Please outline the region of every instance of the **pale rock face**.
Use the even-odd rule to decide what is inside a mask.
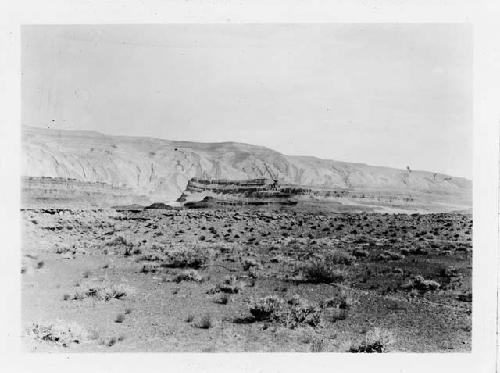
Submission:
[[[114,186],[130,188],[138,194],[148,196],[153,200],[173,201],[179,197],[192,177],[211,179],[228,179],[241,180],[257,178],[270,178],[285,183],[332,188],[348,188],[358,190],[387,190],[401,192],[414,192],[441,195],[456,195],[466,199],[471,199],[472,182],[468,180],[430,172],[401,170],[384,167],[375,167],[362,164],[348,163],[303,156],[288,156],[264,147],[238,143],[204,143],[172,141],[150,138],[111,136],[89,131],[70,131],[23,127],[22,143],[23,157],[22,176],[66,177],[89,182],[103,182]]]

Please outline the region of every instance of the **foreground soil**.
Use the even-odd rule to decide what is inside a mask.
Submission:
[[[23,342],[27,351],[176,351],[205,352],[234,351],[363,351],[369,342],[388,352],[471,351],[471,318],[472,220],[469,214],[415,214],[333,213],[323,210],[314,211],[299,207],[193,210],[150,210],[137,213],[108,210],[23,210],[22,304]],[[286,320],[277,313],[263,312],[261,299],[271,295],[278,300],[282,311],[287,307]],[[290,309],[308,312],[307,318],[290,318]],[[328,271],[338,273],[335,278],[321,272],[326,262]]]

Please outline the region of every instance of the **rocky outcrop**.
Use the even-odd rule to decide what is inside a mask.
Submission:
[[[255,205],[278,204],[288,205],[298,203],[293,198],[296,194],[289,186],[285,192],[282,187],[277,180],[262,178],[258,179],[240,180],[213,180],[196,178],[192,178],[188,182],[186,189],[179,198],[177,202],[188,202],[184,205],[189,207],[191,202],[195,202],[200,201],[216,203],[223,205],[233,205],[237,204],[248,205]]]

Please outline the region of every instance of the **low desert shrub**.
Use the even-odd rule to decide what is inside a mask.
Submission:
[[[346,309],[334,308],[327,308],[323,310],[323,317],[325,321],[332,323],[334,323],[341,320],[345,320],[348,316],[348,310]]]
[[[108,346],[106,347],[111,347],[117,343],[122,341],[126,338],[122,335],[118,336],[120,337],[113,337],[115,336],[108,337],[104,337],[100,338],[98,343],[101,345]]]
[[[92,298],[101,301],[108,301],[112,299],[120,299],[124,297],[128,294],[133,293],[133,289],[127,285],[121,284],[113,284],[109,285],[105,284],[100,284],[88,283],[80,286],[79,289],[68,299],[75,300],[81,300],[87,298]]]
[[[282,298],[274,295],[270,295],[263,298],[256,299],[251,301],[249,307],[249,311],[256,321],[266,321],[270,320],[282,309],[285,302]]]
[[[322,308],[298,296],[293,297],[287,301],[275,295],[271,295],[266,297],[250,301],[249,310],[256,321],[268,321],[282,324],[289,328],[293,329],[300,325],[315,327],[319,325],[321,321],[320,314]]]
[[[196,269],[187,269],[179,273],[174,276],[173,281],[179,283],[182,281],[187,281],[202,282],[203,278]]]
[[[440,268],[439,273],[440,276],[443,277],[448,278],[457,277],[459,274],[459,272],[457,268],[453,266],[446,266],[448,267],[444,267]]]
[[[198,320],[194,323],[194,326],[201,329],[208,329],[212,327],[213,326],[213,322],[212,318],[210,314],[205,314]]]
[[[402,285],[401,288],[404,290],[417,290],[421,292],[432,291],[438,290],[441,286],[439,283],[433,280],[427,280],[422,277],[423,276],[418,275],[411,279],[410,279],[408,283]]]
[[[347,270],[337,267],[336,264],[330,261],[326,258],[316,258],[309,261],[304,264],[299,265],[299,270],[302,274],[303,279],[308,282],[315,283],[336,283],[345,281],[347,277]]]
[[[185,250],[170,252],[166,253],[166,256],[162,264],[163,267],[172,268],[189,268],[198,269],[206,265],[209,259],[208,253],[193,249],[187,249]]]
[[[289,328],[294,328],[300,325],[307,325],[313,327],[315,327],[319,325],[321,321],[321,311],[320,307],[298,296],[293,296],[287,303],[287,307],[279,315],[279,320]]]
[[[343,290],[337,297],[325,299],[320,304],[320,306],[323,310],[323,318],[327,321],[333,323],[340,320],[345,320],[348,316],[349,311],[352,306],[354,302],[351,294]]]
[[[160,269],[160,265],[157,263],[146,263],[144,264],[143,264],[141,269],[141,273],[155,273],[159,271]]]
[[[410,249],[406,248],[401,248],[400,251],[401,254],[405,255],[409,255],[410,253]]]
[[[260,269],[262,266],[256,259],[252,258],[246,258],[243,262],[243,268],[244,270],[248,270],[252,268]]]
[[[239,281],[235,276],[226,276],[223,281],[222,283],[218,284],[213,288],[208,291],[209,294],[223,293],[232,294],[236,294],[240,292],[243,288],[244,286],[243,282]]]
[[[58,321],[44,325],[36,323],[31,326],[28,330],[28,335],[30,335],[37,340],[54,343],[64,347],[69,347],[71,343],[79,344],[92,339],[92,334],[77,323],[68,323],[61,321]]]
[[[353,251],[353,255],[357,258],[366,257],[370,254],[369,253],[367,250],[361,249],[357,249]]]
[[[349,352],[358,353],[362,352],[371,353],[380,353],[387,352],[387,348],[394,344],[395,339],[391,332],[384,329],[378,328],[374,328],[366,333],[363,341],[356,345],[352,345],[349,350]]]
[[[113,239],[113,240],[109,241],[104,245],[106,246],[133,246],[133,244],[129,242],[122,236],[118,236]]]
[[[321,308],[332,308],[345,309],[347,310],[351,308],[354,302],[352,294],[349,292],[342,290],[338,296],[330,298],[324,299],[320,304]]]
[[[214,302],[218,304],[226,305],[229,301],[229,295],[227,294],[222,294],[218,293],[213,299]]]
[[[325,349],[325,343],[324,339],[319,338],[315,337],[317,338],[313,338],[310,344],[310,351],[313,352],[323,352]]]
[[[90,270],[86,270],[82,273],[82,277],[85,278],[89,278],[91,274],[92,274]]]
[[[384,259],[389,260],[401,260],[405,258],[405,255],[387,250],[382,253],[381,255],[381,259],[383,257]]]
[[[458,300],[464,302],[472,302],[472,293],[461,293],[463,294],[459,294],[457,297]]]
[[[72,251],[72,249],[66,246],[57,246],[55,250],[55,253],[60,254],[64,254],[68,253]]]
[[[332,264],[343,265],[350,265],[354,263],[356,259],[356,257],[346,252],[337,250],[333,250],[335,251],[330,251],[325,253],[324,256],[324,260]]]

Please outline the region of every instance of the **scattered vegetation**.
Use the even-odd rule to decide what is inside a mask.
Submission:
[[[449,342],[446,348],[465,350],[469,347],[471,295],[471,217],[455,214],[398,215],[392,214],[320,214],[291,210],[275,211],[264,209],[229,211],[216,209],[189,211],[172,210],[123,212],[101,219],[61,222],[57,212],[49,223],[43,215],[36,227],[28,221],[30,229],[46,227],[44,234],[53,234],[57,242],[44,250],[51,253],[55,248],[77,259],[70,264],[74,272],[59,284],[75,284],[73,291],[54,290],[55,301],[88,299],[92,302],[69,302],[61,308],[84,310],[95,301],[110,302],[116,305],[95,305],[107,315],[102,318],[112,328],[127,330],[132,310],[123,306],[139,307],[138,316],[150,317],[140,303],[150,295],[165,297],[166,302],[152,302],[152,307],[172,306],[178,316],[177,325],[162,329],[161,333],[171,333],[183,321],[201,329],[214,328],[215,321],[241,323],[260,323],[254,326],[230,325],[235,334],[234,348],[247,348],[236,335],[246,329],[253,338],[264,329],[267,337],[283,341],[271,347],[281,350],[296,347],[295,342],[302,343],[301,350],[318,351],[382,352],[412,346],[403,338],[395,345],[391,334],[381,328],[359,334],[360,329],[373,327],[390,314],[391,321],[412,333],[433,329],[433,336],[426,332],[418,335],[429,351],[443,349],[442,340],[458,333],[464,340]],[[37,332],[39,339],[66,346],[94,339],[105,346],[114,346],[124,337],[113,336],[67,339],[45,329]],[[43,268],[41,275],[61,266],[52,265],[53,258],[41,255],[31,258],[25,254],[22,265],[34,274],[25,280],[29,283],[38,276],[37,268]],[[128,275],[137,278],[142,293],[129,303],[127,299],[135,290],[123,284],[114,284],[107,279]],[[92,253],[93,249],[104,258],[101,264],[86,270],[80,262],[82,250]],[[428,312],[430,302],[451,304],[441,314]],[[134,244],[122,237],[117,232],[134,231]],[[195,309],[212,312],[208,314],[191,314]]]
[[[82,300],[86,298],[90,298],[101,301],[109,301],[112,299],[120,299],[135,291],[132,288],[126,285],[122,284],[113,284],[109,285],[103,284],[88,283],[80,286],[78,290],[66,300]]]

